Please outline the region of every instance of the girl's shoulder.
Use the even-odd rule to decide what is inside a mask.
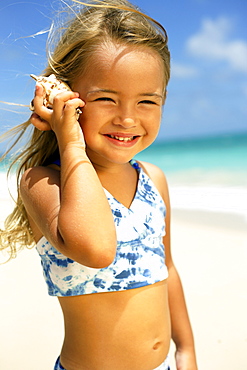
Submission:
[[[21,197],[26,207],[26,202],[36,198],[42,200],[42,199],[46,200],[47,194],[52,194],[59,191],[60,185],[60,176],[59,171],[54,168],[42,166],[36,166],[28,169],[23,173],[20,180],[20,184],[19,188]]]
[[[20,184],[19,188],[21,197],[24,204],[28,212],[29,206],[37,202],[43,202],[48,205],[50,203],[46,201],[59,193],[60,189],[60,176],[59,171],[54,168],[42,166],[36,166],[28,169],[24,172],[20,180]]]
[[[168,191],[168,187],[166,177],[163,171],[157,166],[151,163],[142,161],[138,161],[138,163],[145,173],[147,174],[154,184],[164,200],[167,204],[167,202],[169,198]]]
[[[23,174],[20,183],[19,189],[21,198],[25,208],[33,234],[33,235],[36,242],[45,234],[39,230],[46,230],[48,225],[53,224],[54,218],[54,210],[59,209],[60,189],[60,180],[59,171],[49,167],[41,166],[38,166],[27,169]]]
[[[28,168],[22,175],[21,178],[20,185],[20,189],[24,189],[27,185],[29,189],[33,185],[37,183],[38,186],[42,180],[48,184],[50,184],[49,180],[53,180],[51,181],[54,182],[58,183],[59,181],[59,171],[56,167],[58,166],[53,165],[55,166],[37,166]]]

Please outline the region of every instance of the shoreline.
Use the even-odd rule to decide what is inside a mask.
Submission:
[[[171,206],[172,210],[207,212],[226,214],[239,215],[247,219],[247,186],[244,185],[240,186],[233,186],[229,184],[200,184],[191,182],[190,184],[186,184],[181,181],[180,185],[170,183],[169,189]],[[12,177],[7,185],[5,174],[0,172],[0,203],[4,202],[6,205],[12,201],[10,194],[14,197],[16,197],[16,185]]]
[[[194,223],[194,226],[203,225],[218,229],[223,231],[226,228],[234,232],[235,231],[243,232],[245,235],[247,232],[247,218],[242,214],[233,213],[229,213],[222,211],[213,211],[200,209],[194,210],[196,209],[187,209],[173,208],[171,212],[172,212],[171,218],[177,221],[190,224]]]

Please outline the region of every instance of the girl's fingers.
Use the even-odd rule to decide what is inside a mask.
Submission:
[[[74,126],[78,119],[78,107],[81,108],[86,104],[79,98],[79,93],[74,92],[70,91],[62,92],[56,95],[53,100],[53,105],[52,109],[48,108],[43,105],[43,87],[38,84],[37,83],[35,91],[35,96],[33,100],[33,106],[34,112],[30,119],[31,123],[38,129],[43,131],[52,130],[56,132],[59,130]]]
[[[51,130],[51,127],[49,123],[41,118],[38,114],[34,113],[33,113],[30,118],[30,121],[38,130],[43,131],[47,131]]]
[[[73,137],[72,132],[77,132],[77,126],[79,127],[78,118],[79,120],[78,107],[80,112],[82,112],[82,109],[86,103],[79,99],[79,93],[65,93],[61,93],[57,95],[54,99],[53,104],[53,111],[52,122],[53,130],[56,132],[60,131],[61,134],[62,130],[65,134],[70,132]]]
[[[85,104],[82,100],[78,98],[79,94],[77,93],[73,96],[75,97],[65,101],[66,97],[68,98],[67,93],[60,93],[54,100],[53,105],[54,111],[52,119],[53,120],[52,125],[58,139],[59,138],[63,138],[63,142],[66,141],[79,141],[84,143],[84,137],[80,125],[78,121],[79,117],[78,112],[78,106],[80,110],[80,112]]]
[[[82,112],[82,109],[85,104],[82,100],[78,98],[75,98],[70,100],[65,103],[63,111],[63,115],[65,119],[70,117],[70,116],[74,117],[75,116],[77,120],[78,118],[78,112]]]
[[[70,91],[72,92],[63,92],[58,94],[54,97],[53,104],[53,110],[58,112],[61,111],[61,114],[67,105],[68,107],[73,107],[77,108],[78,106],[82,107],[86,104],[80,99],[79,98],[79,93]]]
[[[53,103],[53,107],[49,108],[44,105],[44,90],[42,86],[38,84],[36,84],[35,92],[35,96],[32,102],[33,110],[44,120],[48,122],[50,122],[53,114],[54,109],[56,112],[56,118],[60,118],[62,114],[64,107],[64,106],[69,99],[72,99],[78,97],[78,93],[75,93],[71,91],[69,92],[63,92],[54,97]]]
[[[35,96],[32,102],[32,105],[35,112],[39,117],[45,121],[50,122],[52,111],[44,106],[43,103],[43,87],[40,85],[36,84],[35,92]]]

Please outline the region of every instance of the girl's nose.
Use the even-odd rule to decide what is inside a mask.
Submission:
[[[123,127],[128,128],[134,127],[137,125],[138,121],[138,119],[136,113],[134,109],[119,109],[119,110],[114,118],[113,122],[115,125],[119,125]]]

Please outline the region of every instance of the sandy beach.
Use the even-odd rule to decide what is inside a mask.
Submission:
[[[246,220],[243,216],[229,213],[204,212],[195,209],[190,211],[176,208],[172,215],[172,234],[173,256],[182,278],[188,306],[195,337],[199,370],[245,370],[247,365],[247,322],[246,318],[247,306],[247,228]],[[0,267],[1,313],[0,348],[0,370],[52,370],[61,347],[63,332],[62,316],[59,305],[56,299],[48,296],[42,274],[39,257],[35,249],[22,251],[16,259]],[[10,207],[10,202],[1,200],[1,224]],[[171,369],[175,370],[174,359],[174,347],[172,343],[171,348]]]

